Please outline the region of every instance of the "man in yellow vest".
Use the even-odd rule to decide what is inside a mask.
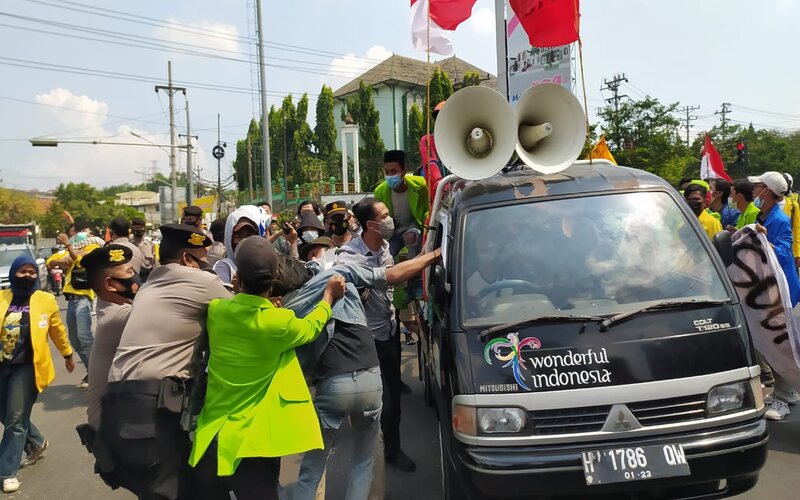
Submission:
[[[88,387],[88,376],[89,356],[93,345],[92,314],[95,296],[89,285],[85,270],[80,264],[80,260],[83,255],[106,244],[101,238],[91,235],[89,225],[84,221],[77,221],[70,229],[70,237],[63,233],[57,235],[57,242],[65,247],[68,254],[61,260],[54,259],[48,262],[48,266],[53,267],[57,266],[67,270],[63,292],[68,303],[66,320],[70,342],[87,370],[87,374],[77,386],[83,388]]]
[[[687,203],[700,222],[702,227],[711,239],[718,233],[722,231],[722,226],[719,220],[706,212],[706,196],[708,191],[705,187],[698,184],[691,184],[684,189],[684,197]]]
[[[784,173],[783,175],[787,182],[788,186],[788,190],[778,203],[782,208],[785,214],[789,217],[792,231],[793,241],[793,253],[795,260],[795,267],[800,267],[800,204],[798,201],[797,194],[792,192],[793,179],[790,174]]]

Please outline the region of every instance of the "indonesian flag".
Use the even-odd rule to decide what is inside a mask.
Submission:
[[[725,171],[723,162],[717,150],[715,149],[708,133],[706,133],[703,147],[700,171],[700,176],[702,179],[715,178],[722,178],[732,183],[732,180]]]
[[[430,52],[442,55],[448,55],[453,53],[452,43],[447,32],[455,30],[457,26],[469,17],[476,0],[411,0],[412,22],[412,42],[416,50],[423,51],[431,50]],[[430,10],[430,46],[428,46],[428,14]]]
[[[528,35],[530,44],[535,47],[552,47],[569,44],[578,40],[579,36],[579,0],[509,0],[510,5]]]

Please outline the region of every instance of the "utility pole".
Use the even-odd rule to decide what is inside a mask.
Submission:
[[[186,88],[182,87],[174,87],[172,84],[172,70],[171,61],[168,61],[168,86],[155,86],[155,91],[158,93],[161,89],[167,92],[169,100],[170,140],[170,150],[171,194],[171,212],[170,216],[172,222],[177,221],[177,181],[176,158],[176,132],[174,120],[174,92],[181,91],[185,97],[186,92]]]
[[[263,186],[266,196],[266,200],[272,207],[272,184],[270,160],[268,115],[266,86],[265,59],[263,41],[263,31],[261,9],[261,0],[256,0],[257,14],[257,26],[260,79],[261,103],[261,127],[262,149],[262,159],[261,157]]]
[[[730,110],[731,103],[723,102],[722,105],[722,109],[719,111],[715,111],[715,115],[721,115],[721,132],[722,140],[724,141],[726,137],[727,119],[727,115],[731,113],[731,108]]]
[[[605,100],[610,104],[613,102],[614,112],[613,122],[615,138],[614,136],[614,142],[617,148],[621,148],[621,142],[619,126],[619,101],[629,96],[619,94],[619,90],[621,83],[629,81],[624,73],[615,75],[611,80],[604,79],[603,86],[600,91],[609,90],[614,93],[612,97]]]
[[[250,202],[253,203],[254,201],[253,173],[252,170],[252,155],[251,138],[248,130],[247,143],[247,155],[248,177],[248,181],[250,197]]]
[[[697,117],[691,114],[694,111],[700,109],[700,106],[685,106],[677,110],[677,111],[681,113],[685,113],[685,118],[682,118],[684,125],[686,133],[686,144],[688,148],[690,145],[690,132],[691,122],[697,120]]]
[[[217,183],[218,209],[217,211],[218,217],[221,212],[222,198],[221,173],[221,157],[217,159],[218,181]],[[220,116],[218,113],[218,139],[217,143],[218,147],[221,143],[220,138]]]
[[[185,104],[186,120],[186,124],[187,130],[186,134],[187,146],[186,152],[187,156],[186,168],[187,180],[187,206],[193,204],[194,200],[192,157],[192,138],[190,125],[189,104],[187,99]]]

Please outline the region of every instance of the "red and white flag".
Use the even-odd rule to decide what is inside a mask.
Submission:
[[[700,172],[701,179],[718,178],[722,178],[732,183],[732,180],[725,171],[724,165],[720,156],[716,149],[715,149],[708,133],[706,133],[703,147]]]
[[[447,32],[455,30],[458,25],[470,17],[472,9],[477,0],[411,0],[411,8],[412,14],[411,18],[412,42],[416,50],[425,51],[442,55],[448,55],[453,53],[452,43]],[[430,11],[430,41],[428,41],[428,15]]]
[[[510,0],[509,3],[513,11],[529,37],[530,44],[535,47],[552,47],[569,44],[578,40],[580,19],[579,0]]]

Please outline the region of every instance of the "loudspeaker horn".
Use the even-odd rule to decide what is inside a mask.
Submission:
[[[557,173],[572,165],[579,156],[583,148],[587,134],[585,115],[579,102],[572,93],[560,85],[552,84],[541,84],[528,89],[516,104],[515,111],[518,128],[518,141],[516,145],[516,151],[520,159],[532,169],[545,174]]]
[[[434,137],[439,159],[453,174],[468,180],[478,180],[490,177],[499,172],[506,165],[513,155],[517,140],[517,124],[513,111],[505,98],[494,90],[485,87],[471,86],[459,90],[450,97],[436,119]]]

